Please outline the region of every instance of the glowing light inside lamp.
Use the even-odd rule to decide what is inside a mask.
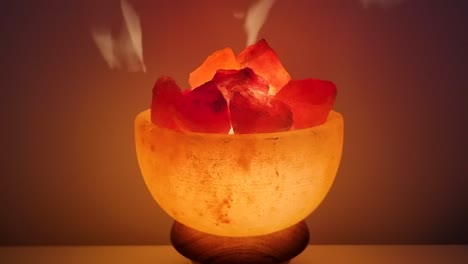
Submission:
[[[207,233],[225,236],[250,236],[268,234],[288,227],[301,221],[317,207],[325,196],[333,181],[340,161],[343,136],[343,119],[339,113],[332,111],[325,124],[311,128],[285,132],[258,134],[214,134],[181,132],[156,126],[151,122],[150,110],[139,113],[136,119],[136,146],[139,164],[148,188],[159,205],[174,219],[190,227]]]
[[[137,115],[135,127],[137,156],[142,173],[148,187],[154,198],[165,211],[178,222],[200,232],[222,236],[237,237],[266,235],[296,225],[311,213],[322,201],[332,184],[340,161],[343,138],[343,119],[340,114],[331,110],[336,94],[336,88],[333,83],[316,79],[292,80],[277,56],[265,40],[261,40],[235,56],[230,48],[219,50],[208,57],[190,76],[191,89],[183,92],[171,77],[161,77],[154,86],[151,110],[147,110]]]

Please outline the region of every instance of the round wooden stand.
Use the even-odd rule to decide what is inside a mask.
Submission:
[[[280,231],[266,235],[249,237],[228,237],[212,235],[195,230],[175,221],[171,230],[171,242],[174,247],[179,253],[188,258],[195,264],[286,264],[291,259],[303,251],[309,242],[309,231],[306,223],[303,221],[295,225]]]

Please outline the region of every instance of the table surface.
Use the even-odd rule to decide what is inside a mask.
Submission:
[[[50,264],[59,263],[73,264],[78,263],[85,263],[89,264],[106,263],[120,264],[129,263],[174,264],[190,264],[191,262],[180,255],[170,246],[34,246],[30,247],[0,247],[0,263],[5,264],[27,264],[32,263],[39,264],[46,263]],[[365,264],[369,263],[390,264],[414,263],[435,264],[443,263],[454,264],[468,264],[468,245],[310,245],[298,256],[292,260],[289,264],[316,264],[355,263]]]

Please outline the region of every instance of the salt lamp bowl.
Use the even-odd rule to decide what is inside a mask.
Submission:
[[[331,111],[325,124],[311,128],[285,132],[256,134],[212,134],[185,132],[180,132],[159,127],[150,122],[150,109],[137,115],[135,122],[136,148],[139,165],[146,184],[154,198],[164,211],[177,221],[191,228],[210,234],[235,237],[264,235],[284,229],[296,224],[308,216],[321,202],[329,190],[335,177],[341,157],[343,138],[343,118],[339,113]]]

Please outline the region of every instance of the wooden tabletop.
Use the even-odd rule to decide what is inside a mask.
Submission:
[[[136,263],[167,264],[190,264],[191,262],[180,255],[170,246],[35,246],[33,247],[0,247],[0,263],[5,264],[13,263],[18,264],[46,264],[65,263],[70,264],[81,263],[92,264],[103,263],[122,264],[127,263],[132,264]],[[431,264],[468,264],[468,245],[311,245],[301,254],[292,260],[290,264],[328,264],[343,263],[350,264],[354,263],[365,264],[369,263],[390,264],[418,263]]]

